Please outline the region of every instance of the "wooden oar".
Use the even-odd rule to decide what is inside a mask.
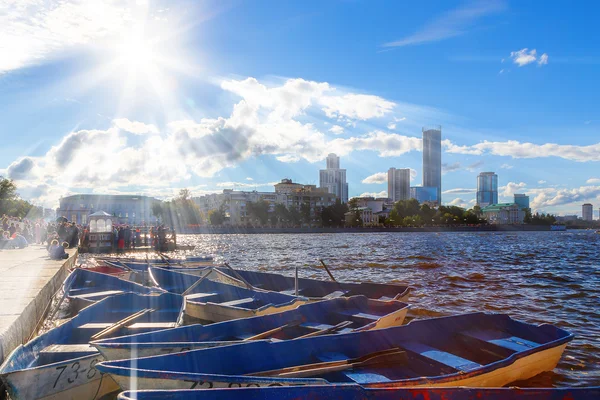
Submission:
[[[336,279],[335,279],[330,271],[327,266],[322,259],[319,260],[323,266],[330,277],[332,281],[336,282],[337,283]]]
[[[121,320],[116,322],[110,326],[106,328],[92,336],[91,336],[90,340],[96,340],[101,338],[133,321],[139,318],[147,313],[155,311],[154,309],[143,309]]]
[[[205,275],[200,278],[183,292],[183,293],[180,295],[185,296],[201,283],[210,273],[210,269],[209,272]]]
[[[405,352],[398,348],[393,348],[387,350],[371,353],[358,358],[336,361],[315,363],[283,368],[279,369],[249,374],[251,376],[266,376],[291,378],[302,377],[306,377],[340,371],[348,369],[357,368],[380,364],[391,363],[396,363],[407,360]]]
[[[265,338],[273,335],[287,328],[294,327],[299,325],[303,322],[300,318],[299,320],[296,320],[289,323],[273,329],[266,331],[245,339],[243,340],[246,341],[257,340]]]
[[[317,331],[306,334],[302,336],[298,337],[298,339],[311,337],[318,336],[335,332],[340,330],[352,324],[354,322],[350,321],[343,321],[336,325],[329,328],[327,328]]]

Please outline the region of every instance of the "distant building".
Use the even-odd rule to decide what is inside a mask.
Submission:
[[[339,157],[332,153],[327,156],[326,163],[327,168],[323,170],[320,170],[320,180],[319,187],[327,189],[329,193],[335,194],[343,203],[347,203],[348,199],[348,185],[346,181],[346,170],[338,168],[340,167]]]
[[[477,180],[477,196],[476,201],[478,206],[482,208],[490,205],[498,203],[498,176],[493,172],[483,172],[478,175]]]
[[[311,213],[315,219],[320,209],[335,204],[337,198],[335,194],[329,193],[326,189],[318,188],[314,185],[305,185],[294,183],[289,179],[285,179],[275,185],[275,192],[237,191],[226,189],[221,193],[209,194],[191,199],[198,205],[201,214],[207,215],[214,210],[223,209],[229,225],[246,225],[253,224],[247,211],[247,203],[252,202],[265,201],[269,203],[269,212],[274,212],[276,204],[281,204],[289,209],[294,208],[300,211],[302,204],[310,205]]]
[[[420,204],[428,203],[432,203],[432,204],[437,202],[437,187],[432,187],[414,186],[410,188],[410,198],[415,198]]]
[[[529,198],[530,197],[524,194],[514,194],[514,203],[515,203],[522,209],[529,209],[530,207]]]
[[[402,200],[408,200],[410,197],[410,169],[408,168],[399,169],[393,168],[388,169],[388,196],[395,202]]]
[[[426,128],[428,127],[422,127],[423,143],[423,178],[422,187],[436,187],[437,196],[436,201],[441,205],[441,178],[442,174],[441,159],[442,155],[441,146],[441,126]]]
[[[357,199],[357,203],[359,207],[366,207],[371,209],[375,213],[383,211],[390,202],[390,198],[384,198],[364,197],[360,197],[355,199]]]
[[[593,221],[593,205],[589,203],[587,203],[582,205],[582,219],[585,221]]]
[[[491,224],[522,224],[525,217],[525,211],[516,204],[514,203],[503,203],[499,204],[493,204],[482,208],[483,217]]]
[[[373,213],[373,210],[368,207],[360,207],[357,209],[363,226],[375,226],[379,224],[379,219],[377,214]],[[352,221],[355,217],[355,210],[344,213],[346,225],[354,225],[356,221]]]
[[[556,216],[556,221],[559,222],[563,222],[576,221],[579,219],[577,215],[566,215],[562,216]]]
[[[60,206],[56,211],[56,217],[64,217],[73,222],[87,226],[89,219],[89,215],[99,211],[103,211],[113,216],[117,223],[136,225],[140,225],[144,223],[153,224],[157,222],[157,217],[152,214],[152,205],[161,201],[152,197],[133,195],[110,195],[88,194],[79,194],[61,198],[59,202]]]

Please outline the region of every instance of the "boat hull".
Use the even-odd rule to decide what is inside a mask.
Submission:
[[[67,400],[94,399],[119,390],[119,385],[109,376],[102,376],[94,366],[105,359],[101,354],[97,354],[48,365],[14,372],[1,376],[3,381],[12,399]]]
[[[249,309],[231,306],[226,306],[215,303],[205,303],[192,301],[186,298],[185,303],[185,314],[190,317],[200,320],[218,322],[228,321],[234,319],[247,318],[273,314],[295,309],[304,304],[308,303],[308,299],[299,299],[283,304],[266,306],[259,309]]]

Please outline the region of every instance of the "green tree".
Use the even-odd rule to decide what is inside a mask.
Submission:
[[[209,211],[208,218],[212,226],[219,226],[223,224],[225,220],[225,216],[223,212],[223,208],[221,207],[217,210],[213,210]]]
[[[345,213],[348,212],[348,205],[344,203],[343,204],[338,198],[334,204],[324,208],[321,213],[321,218],[323,225],[328,227],[335,226],[339,227],[344,225],[345,217]]]
[[[311,207],[309,203],[303,202],[300,207],[300,211],[302,218],[302,222],[306,224],[310,224],[312,220],[312,218]]]
[[[164,211],[163,206],[161,202],[154,202],[151,207],[152,214],[156,217],[159,221],[163,219],[164,213]]]
[[[289,211],[285,205],[281,204],[276,204],[274,208],[274,213],[273,213],[276,218],[277,222],[281,225],[285,225],[289,223],[290,222]]]
[[[256,202],[247,202],[246,205],[247,212],[251,219],[259,222],[260,225],[265,226],[269,218],[269,203],[262,199]]]

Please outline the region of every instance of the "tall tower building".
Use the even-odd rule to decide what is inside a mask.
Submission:
[[[401,200],[408,200],[410,197],[410,169],[406,168],[402,169],[390,168],[388,171],[388,196],[394,202]]]
[[[477,178],[477,205],[481,207],[485,207],[489,205],[498,203],[498,176],[493,172],[481,172]]]
[[[589,203],[587,203],[582,205],[582,219],[585,221],[593,221],[593,205]]]
[[[437,203],[441,205],[441,177],[442,173],[441,160],[441,126],[434,127],[422,127],[423,143],[423,187],[437,187]]]
[[[346,169],[340,169],[339,157],[332,153],[327,156],[326,163],[327,168],[323,170],[320,170],[320,188],[327,188],[328,192],[336,195],[343,203],[347,203],[348,199],[348,185],[346,182]]]

